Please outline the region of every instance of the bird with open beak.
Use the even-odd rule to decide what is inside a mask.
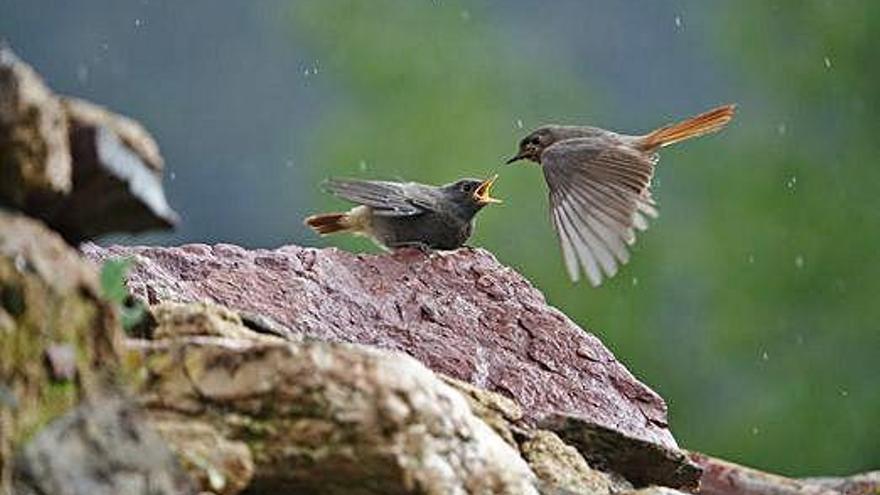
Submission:
[[[322,235],[344,232],[367,236],[384,248],[414,247],[424,250],[452,250],[463,246],[472,234],[475,215],[488,204],[502,202],[489,194],[497,178],[497,175],[486,180],[464,179],[441,186],[434,186],[411,182],[374,181],[347,179],[334,179],[325,181],[325,191],[360,205],[346,212],[314,215],[305,219],[305,224]]]
[[[635,231],[648,228],[647,217],[657,217],[656,205],[651,196],[650,187],[660,148],[688,139],[721,130],[734,116],[735,105],[724,105],[679,123],[665,126],[644,135],[628,135],[588,126],[545,125],[535,130],[520,141],[518,153],[508,160],[508,164],[524,159],[541,165],[548,187],[552,221],[559,238],[566,267],[573,281],[578,281],[582,269],[593,286],[598,286],[604,278],[615,276],[619,266],[628,262],[629,254],[627,247],[635,242]]]

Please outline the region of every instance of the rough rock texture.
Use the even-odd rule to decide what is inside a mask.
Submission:
[[[811,483],[761,471],[698,453],[689,453],[692,461],[699,465],[703,471],[700,483],[699,494],[704,495],[833,495],[840,492],[817,483]]]
[[[21,208],[27,208],[30,204],[67,193],[71,187],[71,163],[69,151],[67,122],[63,109],[55,97],[31,67],[21,61],[7,48],[0,45],[0,204]]]
[[[689,459],[686,452],[640,439],[627,436],[618,431],[578,417],[559,415],[552,415],[542,420],[540,426],[556,433],[567,443],[576,447],[588,462],[595,467],[620,474],[637,487],[657,485],[690,491],[698,489],[702,469]]]
[[[180,468],[176,460],[159,435],[147,426],[141,414],[121,400],[105,399],[94,404],[86,401],[67,414],[55,420],[37,434],[24,448],[15,465],[14,492],[18,495],[72,495],[76,494],[103,495],[181,495],[193,492],[188,479]]]
[[[633,487],[623,480],[615,480],[611,475],[592,469],[576,449],[566,444],[554,433],[544,430],[537,430],[528,437],[521,445],[521,453],[537,476],[547,485],[564,489],[579,493],[602,495],[620,492]]]
[[[116,315],[110,306],[99,298],[97,276],[92,266],[81,258],[59,237],[34,220],[0,210],[0,388],[7,400],[0,401],[0,472],[8,478],[11,449],[53,418],[63,413],[81,399],[95,394],[115,379],[114,372],[119,371],[120,337]]]
[[[131,291],[153,304],[163,301],[212,301],[232,308],[264,315],[305,336],[332,341],[349,341],[404,351],[436,371],[509,396],[522,406],[527,423],[553,411],[574,413],[642,439],[668,446],[676,446],[666,424],[666,406],[659,396],[634,378],[595,337],[583,331],[556,309],[548,306],[539,292],[513,270],[502,266],[486,251],[465,249],[443,254],[425,255],[413,249],[385,255],[356,255],[333,249],[314,249],[289,246],[276,250],[247,250],[231,245],[190,245],[173,248],[120,247],[102,248],[88,244],[83,251],[96,260],[118,256],[136,256],[138,263],[128,282]]]
[[[85,101],[67,98],[62,101],[70,122],[70,146],[73,159],[73,191],[55,206],[46,220],[67,239],[74,243],[112,232],[139,232],[152,229],[173,227],[178,218],[167,202],[161,182],[163,161],[154,140],[137,122]]]
[[[252,452],[255,469],[248,490],[253,493],[395,494],[399,493],[452,494],[481,493],[508,494],[535,494],[534,475],[516,451],[471,413],[465,399],[416,361],[404,355],[357,346],[319,342],[270,344],[213,337],[192,337],[173,340],[133,342],[143,353],[148,375],[140,396],[156,422],[199,421],[210,425],[231,441],[246,443]],[[191,450],[185,441],[174,448],[185,453]],[[165,436],[172,441],[180,441],[180,437]]]
[[[161,183],[162,159],[155,141],[137,122],[81,100],[58,97],[50,91],[32,68],[16,57],[8,48],[0,47],[0,206],[12,207],[44,221],[72,244],[111,232],[138,232],[149,229],[171,227],[177,220],[177,216],[167,203]]]
[[[880,495],[880,471],[873,471],[848,477],[836,478],[832,477],[828,478],[809,478],[800,480],[808,484],[834,490],[844,495]]]

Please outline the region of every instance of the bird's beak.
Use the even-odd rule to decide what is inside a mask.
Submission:
[[[482,182],[473,193],[474,200],[479,204],[502,203],[502,200],[490,196],[490,192],[491,188],[499,176],[497,174],[492,177]]]
[[[526,152],[522,151],[516,155],[506,161],[505,164],[511,164],[517,161],[527,158]]]

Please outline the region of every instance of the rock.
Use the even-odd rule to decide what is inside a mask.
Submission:
[[[193,493],[189,481],[160,436],[146,425],[140,413],[121,400],[105,399],[93,404],[87,401],[70,412],[53,421],[27,444],[16,463],[13,483],[16,494],[27,495],[53,494],[62,495],[176,495]]]
[[[692,461],[701,467],[703,471],[700,482],[699,495],[833,495],[841,493],[834,489],[824,486],[820,483],[811,483],[761,471],[719,459],[699,453],[692,452],[688,454]]]
[[[607,495],[633,489],[632,485],[621,479],[615,479],[610,475],[591,468],[585,460],[576,449],[566,444],[554,433],[543,430],[537,430],[520,447],[523,456],[537,476],[547,485],[580,494],[595,495]]]
[[[234,495],[243,491],[251,482],[254,472],[254,465],[250,450],[244,442],[227,440],[217,429],[206,423],[196,420],[186,420],[170,414],[168,420],[162,420],[162,414],[154,414],[151,423],[173,448],[191,476],[202,489],[220,495]]]
[[[81,399],[100,394],[120,380],[120,335],[116,313],[99,297],[98,278],[93,266],[84,260],[58,236],[34,220],[0,210],[0,383],[8,400],[0,401],[0,476],[9,473],[9,456],[13,449],[52,419],[64,413]]]
[[[161,182],[163,162],[155,141],[137,122],[82,100],[64,98],[63,102],[70,124],[70,146],[73,159],[73,191],[53,208],[46,221],[73,244],[112,232],[139,232],[152,229],[172,228],[179,218],[166,201]]]
[[[686,453],[679,450],[625,435],[619,431],[582,418],[557,414],[549,416],[540,422],[540,426],[556,433],[567,443],[574,446],[592,466],[602,470],[619,473],[636,487],[656,485],[691,491],[696,490],[700,482],[701,470],[698,465],[690,461]]]
[[[137,122],[82,100],[58,97],[47,87],[32,68],[17,58],[9,48],[0,47],[0,206],[12,207],[44,221],[73,244],[111,232],[139,232],[150,229],[172,227],[177,221],[177,216],[167,203],[161,183],[163,162],[155,141]]]
[[[845,477],[811,478],[801,479],[801,481],[810,485],[817,486],[833,490],[844,495],[876,495],[880,494],[880,471],[874,471]]]
[[[162,301],[190,302],[208,300],[237,310],[265,315],[301,335],[322,340],[354,342],[407,352],[435,371],[512,398],[523,410],[526,424],[548,413],[563,412],[580,415],[638,438],[675,448],[675,442],[667,427],[664,400],[632,376],[597,339],[545,302],[543,296],[520,276],[483,250],[466,249],[426,256],[413,249],[379,255],[357,255],[333,249],[316,249],[288,246],[275,250],[247,250],[231,245],[189,245],[171,248],[131,247],[100,247],[86,244],[84,253],[96,260],[117,256],[135,256],[138,262],[129,279],[129,289],[152,304]]]
[[[148,332],[154,340],[193,336],[214,336],[235,339],[246,339],[280,343],[286,341],[280,337],[274,335],[257,332],[244,325],[238,314],[224,307],[208,303],[181,303],[167,302],[152,306],[149,310],[155,327]]]
[[[63,195],[70,191],[72,184],[67,122],[62,106],[33,69],[22,61],[7,47],[0,46],[0,205],[28,209],[34,205]]]
[[[358,346],[317,342],[279,344],[200,336],[172,340],[131,342],[143,355],[149,373],[140,395],[155,421],[188,423],[195,420],[211,425],[229,441],[247,443],[254,460],[254,472],[248,491],[254,493],[378,494],[395,493],[457,494],[476,493],[535,494],[534,475],[512,447],[472,414],[464,398],[412,358],[405,355]],[[175,447],[180,452],[191,451],[186,442]]]

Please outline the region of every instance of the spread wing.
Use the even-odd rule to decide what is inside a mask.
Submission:
[[[425,203],[414,191],[413,185],[387,181],[367,181],[351,179],[330,179],[323,183],[324,189],[330,193],[356,203],[371,207],[374,214],[382,216],[410,216],[425,213]]]
[[[629,262],[629,253],[627,247],[635,242],[635,230],[645,230],[648,225],[645,216],[656,217],[657,213],[649,189],[654,170],[655,158],[627,148],[620,145],[589,138],[565,140],[548,147],[540,157],[548,187],[552,221],[559,237],[566,266],[573,281],[577,281],[582,268],[593,286],[598,286],[604,278],[616,275],[618,266]]]

